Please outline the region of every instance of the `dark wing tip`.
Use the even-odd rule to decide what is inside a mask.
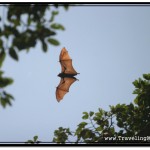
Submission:
[[[61,100],[57,100],[58,104]]]

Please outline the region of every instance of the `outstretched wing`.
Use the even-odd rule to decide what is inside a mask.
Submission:
[[[70,78],[64,77],[66,78],[61,78],[61,80],[57,88],[56,89],[56,98],[58,102],[63,99],[64,95],[68,92],[69,92],[69,89],[72,84],[78,79],[74,78]]]
[[[59,58],[59,59],[61,66],[61,72],[67,74],[77,74],[77,73],[73,67],[72,64],[72,60],[69,55],[67,50],[66,50],[64,47],[61,51]]]

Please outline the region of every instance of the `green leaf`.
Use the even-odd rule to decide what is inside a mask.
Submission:
[[[72,133],[71,133],[69,128],[67,128],[66,131],[67,134],[68,132],[68,135],[72,135]]]
[[[3,108],[7,107],[6,106],[6,103],[5,99],[4,99],[0,97],[0,102]]]
[[[86,134],[87,130],[85,129],[80,132],[82,133],[80,133],[82,138],[85,139],[86,138]]]
[[[101,112],[97,112],[96,114],[95,112],[95,116],[99,118],[101,118],[103,114]]]
[[[38,138],[38,136],[34,136],[33,138],[35,143],[36,142]]]
[[[59,131],[63,131],[64,130],[63,127],[59,127]]]
[[[57,11],[52,11],[53,16],[54,15],[58,15],[60,13]]]
[[[94,112],[90,111],[89,115],[91,116],[89,117],[93,116]]]
[[[143,78],[147,80],[150,80],[150,74],[143,74]]]
[[[4,91],[3,94],[10,99],[14,100],[14,97],[10,94],[8,94],[8,93]]]
[[[0,78],[4,72],[0,70]]]
[[[80,132],[81,134],[82,128],[78,127],[75,132],[75,137],[76,135],[79,136]]]
[[[0,40],[0,48],[4,47],[3,46],[3,42],[1,38]],[[0,31],[1,33],[1,29]]]
[[[42,42],[42,47],[44,52],[48,51],[47,50],[47,45],[44,40],[40,41]]]
[[[13,79],[9,78],[4,78],[0,77],[0,88],[3,88],[13,83]]]
[[[9,54],[13,59],[18,61],[18,56],[14,48],[10,48],[9,50]]]
[[[118,133],[118,135],[121,135],[122,137],[124,130],[120,130]]]
[[[52,16],[51,14],[50,22],[53,22],[56,15],[60,14],[59,13],[58,11],[52,11]]]
[[[104,129],[100,126],[96,128],[96,131],[102,131]]]
[[[134,106],[133,103],[131,103],[128,105],[129,109],[130,110],[134,110]]]
[[[133,92],[133,94],[140,94],[140,89],[135,89]]]
[[[139,102],[138,98],[135,98],[134,101],[135,104],[138,104],[138,100]]]
[[[0,54],[0,67],[2,67],[3,62],[6,56],[5,52],[3,50]]]
[[[20,25],[20,20],[16,19],[11,19],[10,22],[14,23],[15,27]]]
[[[58,30],[65,30],[64,26],[60,24],[54,23],[52,25],[51,23],[51,28]]]
[[[103,123],[107,128],[109,125],[109,124],[108,120],[104,120],[106,121],[103,121]]]
[[[84,115],[83,115],[82,119],[88,119],[88,117],[89,117],[87,112],[83,112]]]
[[[25,143],[33,143],[31,144],[35,143],[31,140],[29,140]]]
[[[55,40],[57,39],[50,38],[49,40],[48,38],[48,42],[53,45],[58,46],[60,44],[59,41]]]
[[[117,125],[118,127],[123,128],[123,122],[119,120],[118,119]]]
[[[9,97],[5,96],[7,97],[0,97],[0,101],[2,106],[5,108],[7,104],[8,105],[11,106],[11,99],[10,101]]]
[[[78,126],[80,127],[78,128],[83,128],[88,124],[86,122],[81,122]]]
[[[87,129],[83,129],[81,132],[81,137],[84,139],[89,138],[87,139],[92,138],[96,135],[91,131],[92,130]]]
[[[31,24],[32,20],[29,15],[28,18],[28,20],[27,21],[29,26]]]
[[[109,129],[111,133],[111,135],[113,135],[115,131],[114,127],[112,127]]]
[[[139,80],[134,80],[136,81],[132,82],[133,84],[136,88],[140,88],[141,87],[138,81]]]
[[[65,4],[67,5],[64,5],[64,9],[67,10],[69,9],[69,5]]]

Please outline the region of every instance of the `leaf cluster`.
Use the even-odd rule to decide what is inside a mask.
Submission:
[[[39,141],[38,140],[38,136],[37,135],[33,137],[33,140],[29,140],[24,143],[28,144],[39,144],[41,142]]]
[[[66,138],[67,139],[71,138],[69,136],[73,136],[76,137],[76,141],[71,143],[89,143],[87,144],[94,143],[102,143],[106,142],[110,143],[119,142],[128,142],[126,141],[118,141],[118,137],[120,136],[124,137],[145,136],[150,136],[150,74],[143,74],[143,79],[139,78],[139,79],[134,81],[133,84],[135,87],[135,91],[132,93],[137,95],[133,103],[127,104],[118,104],[115,106],[110,106],[110,111],[103,111],[105,110],[99,108],[97,112],[83,112],[83,117],[82,115],[83,122],[79,123],[74,133],[75,134],[67,135],[64,130],[64,134],[66,134],[66,136],[63,140],[63,142],[66,142]],[[58,133],[53,135],[56,140],[60,137],[60,130],[56,130],[54,131]],[[116,137],[116,139],[114,140],[109,141],[105,140],[105,137]],[[59,141],[54,141],[61,144],[61,138]],[[136,142],[138,141],[130,140],[132,141],[127,141],[130,142]],[[141,140],[137,142],[146,142]],[[62,131],[64,128],[61,127]]]
[[[10,86],[13,82],[13,79],[7,77],[3,77],[4,72],[1,70],[2,65],[6,55],[4,51],[3,51],[1,52],[0,53],[0,104],[4,109],[7,105],[11,106],[12,104],[12,100],[14,100],[14,97],[10,94],[5,91],[4,88],[8,86],[9,84]]]
[[[62,5],[57,4],[51,5],[28,4],[22,5],[24,6],[11,4],[9,5],[0,6],[6,14],[0,14],[0,21],[1,25],[0,32],[0,68],[1,68],[7,55],[7,54],[13,59],[17,61],[19,60],[19,55],[18,55],[20,51],[27,51],[27,52],[32,48],[36,47],[37,43],[40,42],[41,44],[41,48],[43,52],[47,52],[48,48],[48,45],[52,45],[57,46],[61,43],[56,39],[53,37],[57,35],[57,30],[65,30],[64,26],[62,24],[55,22],[55,18],[59,13],[59,7],[63,7],[66,11],[67,9],[68,11],[69,5],[62,4]],[[10,78],[2,77],[3,71],[0,70],[0,103],[2,107],[6,107],[7,105],[11,105],[11,100],[15,99],[9,94],[3,89],[7,86],[13,83],[13,80]]]
[[[11,58],[15,59],[13,60],[17,60],[19,59],[18,52],[23,51],[21,50],[29,51],[30,49],[35,47],[38,41],[41,43],[41,48],[45,53],[48,49],[48,44],[55,45],[53,46],[57,46],[61,43],[56,39],[53,37],[56,36],[56,31],[59,30],[65,30],[64,26],[62,24],[55,22],[55,18],[59,13],[58,8],[63,6],[66,11],[68,9],[68,5],[63,5],[59,6],[58,4],[56,5],[48,5],[30,4],[22,6],[18,5],[8,5],[4,7],[7,9],[6,18],[2,16],[1,17],[2,27],[0,30],[0,47],[3,51],[7,51]],[[8,20],[6,22],[4,19]]]

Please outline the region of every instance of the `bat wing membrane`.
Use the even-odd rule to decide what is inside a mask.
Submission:
[[[69,89],[72,84],[78,79],[75,78],[62,78],[56,90],[56,98],[58,102],[62,99],[63,99],[64,96],[68,91],[69,93]]]
[[[72,62],[72,60],[69,55],[67,50],[64,48],[63,48],[60,54],[59,60],[61,65],[61,72],[67,74],[77,74],[77,73],[73,67]]]

